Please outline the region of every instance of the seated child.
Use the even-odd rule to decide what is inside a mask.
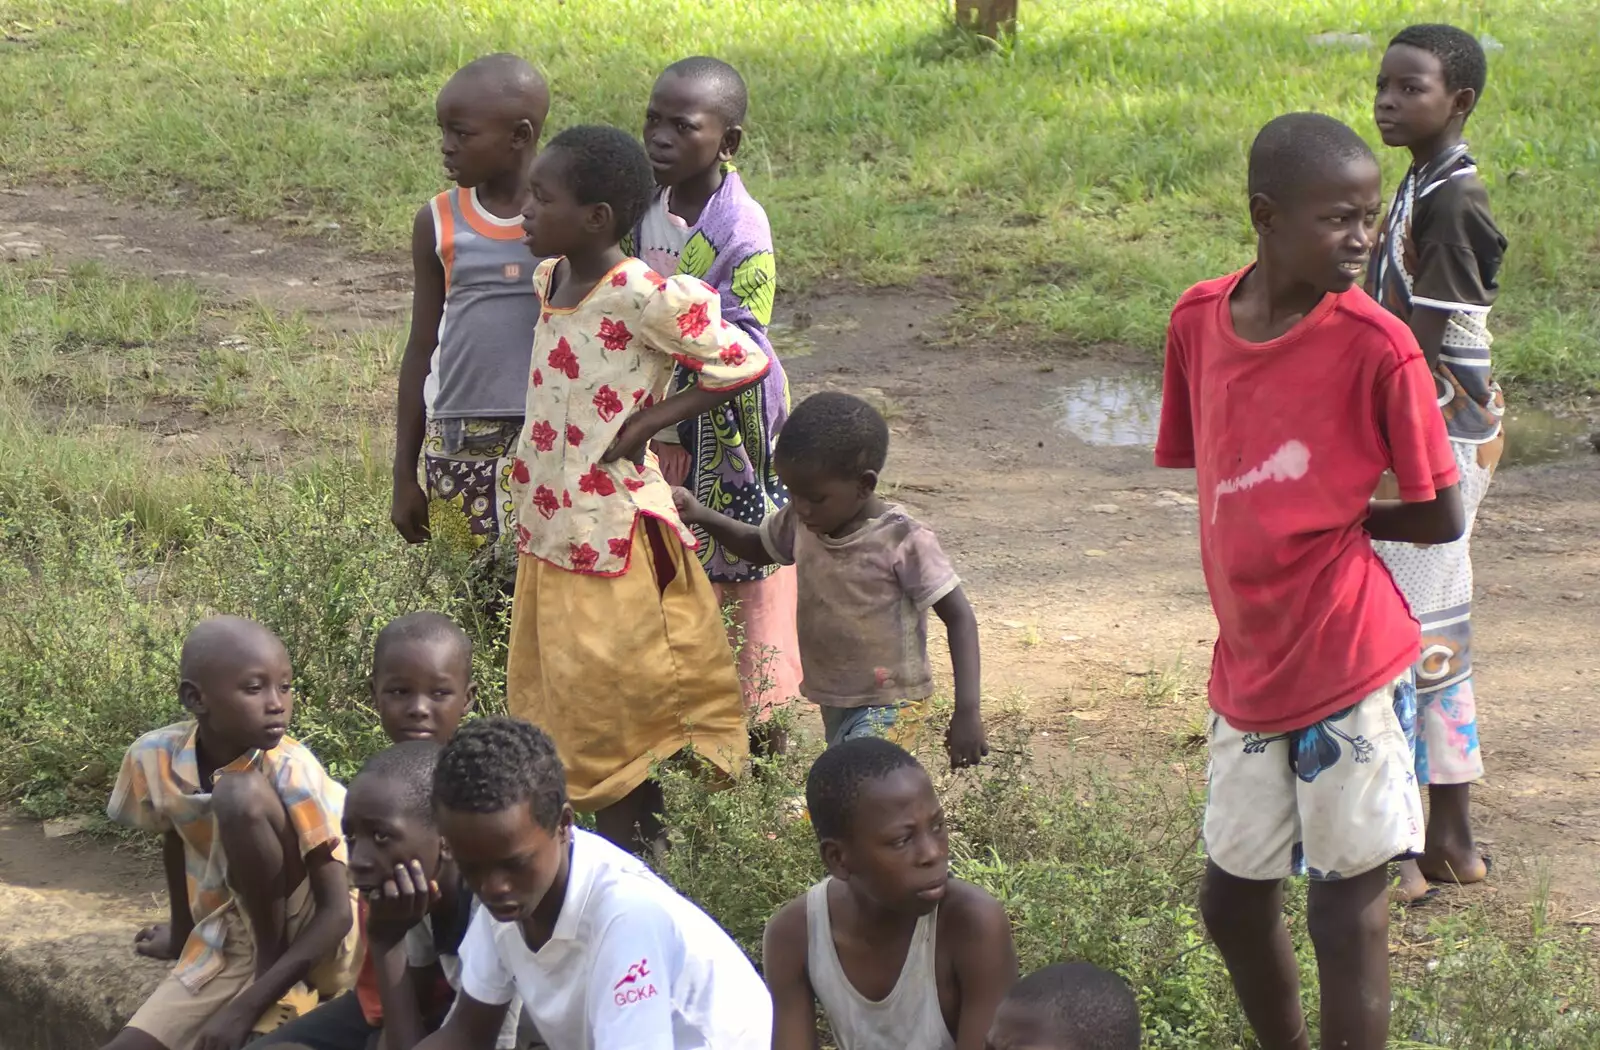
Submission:
[[[393,746],[369,759],[349,788],[343,818],[352,880],[358,891],[367,951],[355,989],[321,1006],[251,1046],[335,1050],[376,1050],[381,1035],[383,1050],[409,1050],[441,1023],[459,985],[458,945],[477,903],[463,883],[454,862],[443,849],[431,806],[431,785],[440,747],[451,738],[474,698],[471,640],[453,621],[435,612],[417,612],[392,620],[375,639],[372,678],[373,701]],[[515,1047],[521,1006],[509,1013],[496,1047]]]
[[[1219,627],[1210,682],[1210,774],[1204,832],[1209,861],[1199,903],[1262,1047],[1310,1050],[1295,958],[1282,915],[1284,877],[1310,874],[1307,923],[1320,971],[1322,1044],[1352,1050],[1383,1050],[1389,1025],[1388,863],[1422,848],[1422,810],[1413,767],[1418,626],[1372,546],[1374,539],[1426,544],[1452,541],[1463,529],[1458,477],[1426,363],[1411,331],[1357,287],[1382,202],[1379,167],[1357,133],[1330,117],[1300,112],[1272,120],[1257,137],[1249,152],[1249,213],[1259,241],[1253,266],[1191,288],[1177,303],[1169,326],[1157,465],[1198,471],[1200,554]],[[1386,470],[1397,476],[1400,501],[1370,499]]]
[[[686,489],[674,492],[680,514],[752,564],[796,564],[799,588],[798,627],[804,676],[802,695],[820,705],[829,745],[864,735],[885,735],[903,744],[913,742],[934,689],[927,649],[927,611],[931,608],[946,624],[955,679],[955,712],[946,738],[953,766],[975,765],[987,751],[979,700],[979,645],[976,619],[952,567],[930,529],[878,496],[876,490],[887,457],[889,432],[883,417],[865,401],[841,392],[814,394],[794,410],[776,448],[775,464],[792,502],[757,526],[727,517],[704,506]]]
[[[712,57],[692,57],[672,64],[656,79],[642,131],[659,189],[624,247],[664,276],[683,274],[704,280],[718,291],[724,319],[744,331],[767,355],[771,365],[765,377],[733,399],[658,435],[655,442],[664,478],[739,521],[756,526],[789,501],[772,461],[773,441],[788,415],[788,383],[765,331],[771,320],[776,282],[772,239],[766,212],[747,191],[732,162],[741,145],[749,92],[735,68]],[[747,562],[699,528],[699,558],[720,600],[731,609],[730,636],[740,645],[739,661],[747,708],[761,720],[799,694],[800,669],[795,620],[795,569]],[[673,373],[674,391],[694,385],[696,372],[680,364]]]
[[[1000,904],[980,887],[949,877],[945,816],[929,777],[913,756],[887,740],[868,737],[848,740],[823,752],[807,775],[806,798],[828,876],[774,914],[765,931],[763,960],[774,1003],[773,1050],[813,1050],[816,1044],[816,1005],[820,1003],[840,1050],[981,1050],[999,1003],[1018,975],[1010,924]]]
[[[771,1027],[771,1001],[754,968],[733,940],[706,914],[667,885],[640,861],[602,838],[575,827],[562,767],[551,740],[541,730],[513,718],[487,718],[466,725],[441,755],[433,783],[438,825],[465,879],[484,904],[473,918],[462,947],[461,996],[445,1025],[421,1044],[422,1050],[475,1050],[489,1045],[519,994],[549,1050],[744,1050],[765,1046]]]
[[[337,994],[350,986],[359,938],[354,927],[340,824],[345,794],[311,753],[285,734],[293,713],[291,665],[283,644],[271,631],[249,620],[221,617],[199,623],[183,643],[178,698],[192,718],[143,735],[129,748],[108,807],[108,817],[122,824],[162,833],[172,920],[140,931],[134,942],[138,954],[177,961],[170,974],[109,1045],[110,1050],[187,1050],[199,1046],[240,1046],[253,1031],[267,1031],[316,1005],[318,993]]]
[[[1000,1005],[983,1050],[1139,1050],[1142,1040],[1138,1002],[1127,982],[1117,975],[1086,962],[1050,965],[1023,978],[1009,991]]]
[[[1398,187],[1368,268],[1367,291],[1411,328],[1430,367],[1461,482],[1466,531],[1458,541],[1432,546],[1382,542],[1376,547],[1421,625],[1423,657],[1417,663],[1419,718],[1416,771],[1430,798],[1425,851],[1419,860],[1403,862],[1399,896],[1404,900],[1424,899],[1437,893],[1428,882],[1475,883],[1487,877],[1488,864],[1475,845],[1470,816],[1470,785],[1485,775],[1478,735],[1472,656],[1472,566],[1469,547],[1474,521],[1504,447],[1502,392],[1491,374],[1489,316],[1498,295],[1498,276],[1507,243],[1493,220],[1486,191],[1463,135],[1486,84],[1486,57],[1474,35],[1451,25],[1410,26],[1392,39],[1379,72],[1374,112],[1385,145],[1408,149],[1413,163]]]
[[[420,543],[430,535],[430,502],[444,505],[457,519],[461,538],[478,545],[491,564],[514,529],[509,474],[523,414],[531,332],[540,308],[530,278],[535,264],[522,243],[521,214],[528,195],[528,177],[549,106],[548,88],[539,73],[520,56],[496,54],[476,59],[453,75],[438,95],[436,106],[444,171],[459,186],[433,198],[417,212],[413,226],[414,297],[410,332],[399,374],[391,520],[407,542]],[[509,563],[494,583],[509,584]]]
[[[649,767],[689,748],[727,773],[741,769],[750,752],[738,677],[717,601],[703,569],[690,554],[698,540],[679,519],[671,493],[647,447],[651,435],[710,410],[760,381],[769,367],[765,353],[742,331],[722,319],[717,293],[688,275],[663,278],[618,245],[647,207],[655,181],[640,143],[616,128],[580,126],[559,134],[535,160],[525,226],[532,251],[545,257],[533,278],[544,307],[533,336],[533,368],[526,387],[527,419],[512,476],[521,554],[509,643],[506,696],[510,711],[549,732],[569,773],[573,806],[595,814],[597,830],[614,842],[639,850],[659,845],[662,796]],[[675,361],[698,372],[695,386],[668,393]]]

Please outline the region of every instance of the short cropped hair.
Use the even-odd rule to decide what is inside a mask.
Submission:
[[[1023,1007],[1047,1034],[1047,1042],[1064,1050],[1139,1050],[1142,1041],[1138,1002],[1129,984],[1117,975],[1085,961],[1048,966],[1019,980],[1006,995],[1007,1002]]]
[[[833,476],[855,478],[869,471],[881,473],[888,458],[889,429],[882,415],[864,399],[841,392],[824,392],[809,397],[793,410],[778,436],[775,456],[792,464],[824,470]]]
[[[541,729],[515,718],[491,717],[474,720],[461,728],[440,755],[433,780],[433,805],[458,812],[498,813],[526,802],[536,823],[552,832],[558,825],[568,799],[564,769],[550,738]]]
[[[417,611],[392,619],[378,634],[375,640],[372,665],[374,674],[382,664],[385,654],[395,646],[412,642],[447,643],[457,650],[469,675],[472,667],[473,643],[464,630],[450,618],[438,612]]]
[[[1354,130],[1334,118],[1319,113],[1297,112],[1278,117],[1267,123],[1257,135],[1250,149],[1248,167],[1248,193],[1253,197],[1259,193],[1278,201],[1288,200],[1297,187],[1304,185],[1318,176],[1357,159],[1376,161],[1370,148]]]
[[[841,839],[848,835],[856,805],[864,784],[882,779],[903,768],[922,768],[915,757],[894,743],[880,737],[863,737],[845,741],[826,749],[812,765],[806,780],[806,802],[811,821],[819,840]]]
[[[630,135],[614,127],[599,125],[580,125],[561,132],[549,142],[545,152],[561,151],[567,155],[565,173],[569,188],[580,203],[586,205],[605,203],[611,206],[615,221],[615,232],[619,238],[630,232],[641,218],[655,191],[654,173],[644,147]]]
[[[395,744],[375,754],[361,767],[356,779],[369,775],[388,779],[395,788],[395,797],[404,816],[417,818],[430,827],[434,825],[434,814],[432,806],[432,787],[438,762],[443,749],[438,742],[431,740],[413,740]]]
[[[1480,43],[1472,34],[1452,25],[1432,23],[1409,26],[1391,38],[1389,46],[1404,45],[1430,53],[1437,58],[1443,71],[1446,90],[1455,91],[1471,88],[1480,98],[1486,85],[1487,62],[1485,53]]]
[[[745,81],[734,67],[722,60],[706,56],[695,56],[675,62],[662,73],[663,77],[669,74],[687,79],[706,89],[711,106],[727,127],[742,125],[747,116],[748,90]]]
[[[471,83],[513,102],[520,108],[524,116],[541,127],[548,114],[549,104],[549,90],[544,78],[534,66],[519,55],[501,52],[482,56],[466,64],[450,78],[451,82],[460,84]]]

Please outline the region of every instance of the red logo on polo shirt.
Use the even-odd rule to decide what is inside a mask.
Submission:
[[[641,959],[638,963],[631,965],[623,976],[614,986],[614,1000],[617,1006],[627,1006],[654,997],[657,993],[655,986],[646,980],[650,975],[646,959]]]

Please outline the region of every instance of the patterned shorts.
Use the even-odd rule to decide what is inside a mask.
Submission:
[[[1209,858],[1222,870],[1239,878],[1266,881],[1304,874],[1323,882],[1358,876],[1396,859],[1420,853],[1424,846],[1424,818],[1414,765],[1417,695],[1409,672],[1352,706],[1306,728],[1280,734],[1244,733],[1213,713],[1210,734],[1210,771],[1204,833]]]
[[[512,532],[511,474],[521,420],[428,420],[423,449],[424,484],[431,502],[444,503],[463,517],[472,535],[480,545]]]
[[[477,552],[475,561],[506,586],[516,577],[515,520],[510,489],[512,472],[521,426],[521,420],[475,419],[440,421],[429,419],[426,426],[422,460],[423,481],[430,503],[430,526],[436,536],[442,535]]]

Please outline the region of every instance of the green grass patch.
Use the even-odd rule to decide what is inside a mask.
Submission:
[[[594,120],[636,128],[654,74],[686,53],[716,53],[738,64],[751,83],[753,104],[743,166],[754,192],[768,205],[790,291],[830,274],[869,284],[900,284],[931,276],[951,283],[968,301],[957,334],[973,339],[995,332],[1158,347],[1168,307],[1186,285],[1245,263],[1251,249],[1242,196],[1244,153],[1255,130],[1274,114],[1304,107],[1337,114],[1376,142],[1369,107],[1381,42],[1408,22],[1446,19],[1494,37],[1488,93],[1469,130],[1510,242],[1496,351],[1504,375],[1578,388],[1599,380],[1600,198],[1584,191],[1600,173],[1592,115],[1600,105],[1600,49],[1589,8],[1572,0],[1507,0],[1505,4],[1232,0],[1024,1],[1016,46],[995,49],[954,33],[939,0],[840,0],[822,5],[755,0],[735,5],[622,0],[605,4],[531,4],[502,0],[372,0],[335,5],[299,0],[217,3],[212,0],[0,0],[0,22],[17,42],[0,45],[0,156],[16,178],[89,178],[124,192],[260,219],[287,213],[337,220],[366,247],[399,248],[417,204],[442,185],[433,129],[432,97],[452,69],[485,51],[515,49],[544,67],[554,87],[553,128]],[[1314,48],[1308,38],[1329,30],[1369,34],[1372,49]],[[1405,160],[1382,150],[1391,187]]]
[[[388,430],[400,334],[387,330],[332,337],[300,317],[284,317],[262,308],[221,308],[188,283],[125,276],[91,264],[58,269],[42,262],[0,267],[0,445],[0,510],[24,520],[53,511],[112,518],[125,516],[145,536],[166,543],[186,540],[202,520],[226,507],[230,485],[263,472],[314,470],[334,464],[376,478],[388,476]]]

